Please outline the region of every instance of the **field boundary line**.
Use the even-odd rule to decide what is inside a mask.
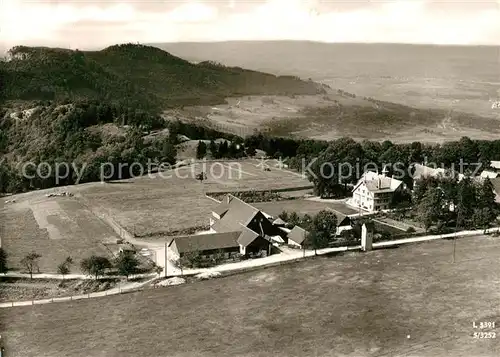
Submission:
[[[111,289],[107,291],[100,291],[91,293],[75,295],[59,297],[39,299],[35,300],[13,301],[0,303],[0,308],[5,308],[23,306],[30,306],[70,301],[79,300],[89,299],[108,296],[115,295],[137,291],[142,290],[144,286],[150,283],[157,278],[155,277],[127,288],[117,287]]]
[[[230,166],[225,164],[221,164],[223,168],[224,167],[225,167],[229,169],[233,169],[238,171],[239,173],[243,173],[254,177],[258,177],[260,175],[258,175],[251,173],[239,168],[233,167]]]
[[[205,198],[206,197],[216,202],[217,203],[221,203],[221,201],[217,200],[216,199],[212,197],[207,194],[205,194]]]
[[[407,230],[400,227],[398,227],[394,225],[390,224],[386,222],[381,221],[375,218],[372,218],[372,220],[380,224],[381,224],[397,229],[401,231],[406,232]]]

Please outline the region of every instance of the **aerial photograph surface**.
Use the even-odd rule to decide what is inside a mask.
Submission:
[[[500,357],[500,0],[466,1],[416,0],[180,0],[146,1],[90,0],[0,0],[0,357],[449,357]]]

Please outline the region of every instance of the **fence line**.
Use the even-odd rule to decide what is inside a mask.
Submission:
[[[114,288],[110,290],[84,294],[66,296],[60,297],[56,297],[34,300],[19,301],[15,301],[0,303],[0,308],[39,305],[52,303],[73,301],[80,300],[89,299],[99,297],[104,297],[108,296],[115,295],[137,291],[142,291],[144,290],[143,286],[151,281],[149,281],[138,287],[122,288]]]
[[[209,195],[223,195],[228,194],[249,193],[257,193],[268,192],[272,193],[287,192],[291,192],[305,190],[312,189],[315,187],[312,185],[307,185],[305,186],[300,186],[284,188],[272,189],[254,190],[250,189],[246,190],[230,191],[209,191],[204,194]]]

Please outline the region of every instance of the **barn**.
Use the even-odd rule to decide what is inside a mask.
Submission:
[[[168,246],[173,253],[182,258],[187,253],[197,252],[204,256],[208,257],[217,253],[220,252],[228,253],[228,255],[233,255],[230,253],[239,253],[240,249],[237,240],[241,232],[229,232],[223,233],[206,234],[181,236],[173,238]]]

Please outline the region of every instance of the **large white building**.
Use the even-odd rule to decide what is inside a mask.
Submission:
[[[371,171],[365,172],[353,189],[353,197],[347,202],[352,206],[368,211],[375,211],[389,209],[394,195],[397,192],[401,191],[403,188],[403,182],[401,181],[387,176],[388,171],[385,167],[381,174]]]

